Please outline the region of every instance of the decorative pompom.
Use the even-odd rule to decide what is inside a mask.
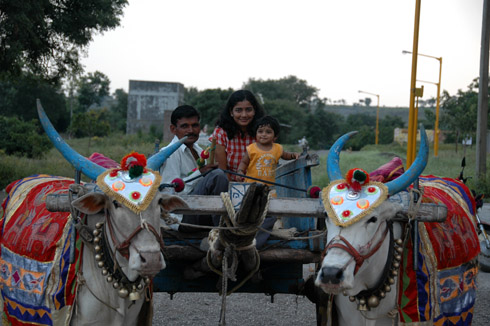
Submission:
[[[319,193],[320,195],[321,188],[317,186],[310,186],[307,190],[307,196],[310,198],[319,198]]]
[[[196,162],[197,162],[197,164],[199,167],[200,168],[204,166],[205,164],[205,160],[201,158],[198,158]]]
[[[210,154],[208,149],[207,149],[203,151],[202,151],[200,155],[202,159],[208,159]]]
[[[131,152],[131,153],[125,156],[121,161],[121,169],[123,170],[127,170],[129,173],[130,178],[134,178],[139,176],[142,174],[147,163],[146,158],[143,154],[140,154],[136,152]]]
[[[362,186],[368,183],[369,183],[369,174],[365,171],[361,169],[357,168],[356,168],[349,170],[346,175],[346,181],[352,191],[358,192],[360,191]]]
[[[174,185],[174,188],[177,193],[183,191],[185,187],[185,184],[183,180],[179,178],[174,178],[176,179],[172,180],[172,184]]]

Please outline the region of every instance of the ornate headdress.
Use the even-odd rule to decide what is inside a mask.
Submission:
[[[145,210],[151,202],[157,191],[161,180],[159,173],[151,170],[146,167],[147,161],[145,155],[134,152],[131,152],[122,159],[120,169],[110,169],[101,174],[97,178],[97,185],[108,195],[119,201],[134,212],[139,213]]]
[[[336,180],[330,183],[322,192],[322,198],[325,209],[329,217],[336,225],[344,227],[352,224],[358,221],[363,217],[370,213],[373,209],[381,204],[388,197],[388,189],[384,184],[377,182],[370,182],[368,173],[361,169],[356,168],[348,171],[345,179]]]

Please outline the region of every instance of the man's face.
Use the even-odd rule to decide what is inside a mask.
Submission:
[[[182,118],[178,120],[176,125],[170,125],[170,131],[180,139],[185,136],[189,136],[185,142],[186,145],[191,145],[197,141],[199,137],[199,134],[201,129],[199,120],[197,116],[187,118]]]

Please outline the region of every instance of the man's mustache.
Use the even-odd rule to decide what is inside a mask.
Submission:
[[[194,133],[189,133],[184,136],[193,137],[199,137],[199,135]]]

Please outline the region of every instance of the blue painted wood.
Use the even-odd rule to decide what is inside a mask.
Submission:
[[[276,172],[276,182],[285,185],[289,185],[307,190],[312,185],[311,174],[311,168],[315,166],[319,165],[319,160],[317,155],[305,155],[296,160],[287,162],[287,163],[279,167]],[[282,217],[284,228],[290,228],[295,227],[299,231],[307,231],[315,229],[315,218],[306,218]],[[276,190],[278,197],[285,197],[306,198],[307,194],[306,191],[299,191],[282,187],[276,187]]]

